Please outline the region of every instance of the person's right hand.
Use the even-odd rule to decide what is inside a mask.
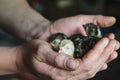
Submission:
[[[111,34],[106,37],[107,38],[102,38],[95,46],[95,47],[88,52],[82,59],[76,59],[76,60],[69,56],[63,53],[59,53],[55,52],[52,50],[50,45],[46,42],[38,40],[34,41],[30,44],[26,45],[28,46],[23,46],[23,48],[25,51],[27,55],[25,58],[28,62],[32,61],[32,66],[36,72],[34,73],[38,73],[42,80],[76,80],[85,80],[91,78],[98,72],[107,68],[107,63],[116,58],[117,57],[117,53],[116,50],[120,47],[119,42],[114,39],[114,35]],[[70,69],[68,68],[73,68],[73,70],[66,70],[63,68]],[[33,56],[31,57],[27,57],[31,55]],[[39,50],[36,52],[37,48]],[[32,60],[30,59],[27,58],[32,58]],[[36,53],[33,55],[31,54]],[[112,56],[112,57],[109,56],[113,55]],[[43,76],[40,76],[41,74]],[[28,68],[30,67],[29,65]]]

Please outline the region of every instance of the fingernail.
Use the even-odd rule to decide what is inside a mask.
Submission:
[[[67,68],[70,69],[76,69],[77,68],[79,63],[76,61],[71,59],[67,61]]]

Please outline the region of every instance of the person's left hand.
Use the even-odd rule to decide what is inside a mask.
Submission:
[[[79,16],[67,17],[69,18],[64,18],[57,20],[50,25],[48,25],[48,27],[45,32],[45,29],[43,33],[42,31],[42,35],[41,33],[39,34],[38,35],[40,39],[47,40],[48,38],[51,34],[60,32],[65,34],[69,36],[75,34],[77,34],[78,33],[83,35],[86,36],[86,33],[83,27],[83,25],[87,24],[88,23],[94,23],[94,24],[103,28],[112,26],[116,21],[117,20],[113,17],[104,16],[100,15],[77,15]]]
[[[32,73],[31,75],[32,77],[32,74],[36,76],[40,76],[38,78],[42,79],[43,80],[85,80],[94,77],[97,72],[104,70],[107,68],[107,63],[116,58],[117,57],[117,53],[116,51],[119,47],[120,45],[118,44],[120,43],[115,40],[114,41],[114,36],[113,34],[109,34],[109,35],[105,37],[107,38],[103,38],[97,43],[96,44],[93,49],[92,49],[88,52],[87,53],[82,59],[76,59],[79,63],[78,67],[75,69],[71,71],[69,70],[65,70],[54,65],[58,59],[59,56],[59,61],[57,62],[64,66],[65,60],[67,57],[67,54],[66,56],[62,56],[64,55],[63,53],[59,54],[58,54],[51,49],[50,44],[49,44],[44,41],[36,40],[31,43],[28,44],[22,47],[22,49],[21,49],[24,54],[23,55],[24,57],[20,60],[18,61],[22,61],[23,64],[21,64],[18,66],[18,70],[27,78],[29,78],[30,73]],[[48,63],[52,62],[53,64],[53,65]],[[30,80],[35,80],[37,79],[32,79],[30,78]],[[23,68],[23,70],[19,69],[22,68]],[[110,56],[111,54],[112,56],[112,57]],[[27,75],[25,74],[28,73]],[[63,59],[64,57],[65,59]],[[60,63],[61,62],[63,63]],[[21,66],[22,65],[24,66]]]

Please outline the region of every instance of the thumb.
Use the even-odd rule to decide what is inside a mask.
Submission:
[[[36,54],[35,59],[41,62],[52,65],[53,66],[68,70],[76,70],[74,69],[78,68],[79,64],[79,62],[72,57],[67,55],[63,53],[58,53],[52,50],[50,44],[46,43],[48,42],[42,41],[39,40],[39,41],[34,42],[38,44],[36,45],[39,45],[37,55]]]
[[[105,16],[99,15],[94,17],[97,17],[95,18],[94,18],[94,22],[98,25],[102,27],[108,27],[114,25],[116,21],[115,17],[109,16]]]

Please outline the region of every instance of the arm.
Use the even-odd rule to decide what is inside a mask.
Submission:
[[[0,47],[0,75],[9,74],[17,73],[16,72],[17,70],[15,65],[17,64],[15,64],[16,60],[16,57],[19,50],[19,47]]]
[[[26,0],[11,0],[13,1],[7,0],[0,0],[0,23],[4,25],[6,25],[2,28],[8,31],[16,36],[21,39],[25,41],[29,41],[32,40],[32,39],[37,37],[40,33],[45,31],[46,30],[46,26],[51,23],[49,22],[51,21],[49,21],[42,16],[31,8],[28,4]]]
[[[61,32],[66,33],[64,34],[70,35],[78,33],[83,33],[83,29],[82,25],[88,23],[92,22],[97,25],[103,27],[105,27],[113,25],[115,23],[115,19],[112,17],[108,17],[92,15],[91,16],[85,15],[76,16],[62,19],[56,21],[52,24],[50,25],[50,22],[35,11],[31,8],[29,6],[26,2],[25,0],[13,0],[11,1],[15,3],[12,3],[8,0],[1,0],[0,3],[0,19],[1,19],[0,23],[2,23],[7,26],[3,28],[7,30],[8,30],[12,33],[25,41],[29,41],[35,38],[46,39],[50,34],[49,29],[52,33]],[[81,70],[82,70],[79,64],[81,64],[80,62],[76,61],[72,58],[66,55],[62,54],[57,54],[57,53],[52,51],[50,46],[47,43],[45,44],[40,43],[40,45],[38,48],[38,52],[36,52],[40,54],[36,54],[37,59],[37,61],[35,57],[35,64],[33,64],[35,68],[38,72],[39,73],[47,75],[53,78],[54,79],[58,80],[59,76],[61,76],[56,74],[61,72],[62,75],[64,72],[66,73],[65,78],[66,76],[67,74],[72,77],[73,76],[68,74],[72,74],[68,72],[70,71],[62,70],[64,69],[76,70],[77,68],[79,74],[81,72],[81,76],[84,75]],[[97,67],[102,63],[106,63],[107,60],[110,56],[112,52],[116,51],[115,49],[111,51],[108,50],[112,49],[108,47],[107,50],[106,55],[108,55],[108,57],[102,61],[101,62],[100,60],[100,64],[96,64],[96,65],[95,69],[91,69],[96,71],[93,72],[95,73],[102,69],[102,67],[104,64],[100,66],[98,70],[96,70],[96,67]],[[15,68],[11,64],[10,70],[11,68],[12,72],[17,72]],[[98,59],[99,58],[101,60],[101,56],[98,55],[97,59],[94,60],[97,61]],[[52,74],[47,71],[51,71],[51,69],[53,70],[53,74]],[[60,68],[60,70],[56,67],[64,68],[61,70]],[[58,78],[54,78],[55,77],[57,77],[53,75],[57,75],[58,77]],[[7,51],[6,55],[10,57],[11,56],[7,55],[8,51]],[[89,54],[95,53],[97,52],[92,52]],[[83,64],[83,71],[84,69],[85,68]],[[80,72],[78,67],[79,65],[80,68]],[[104,52],[104,49],[100,50]],[[90,62],[90,59],[86,60]],[[13,61],[9,61],[14,63],[14,59]],[[7,69],[8,69],[6,66],[6,68],[3,72]],[[63,74],[61,78],[63,78],[64,75]],[[49,26],[50,27],[52,28],[50,30]],[[72,64],[75,64],[73,67]],[[73,80],[77,80],[75,79],[70,79]],[[107,46],[111,46],[113,45],[109,45]],[[87,62],[86,65],[87,66],[88,66]],[[5,66],[8,64],[4,64]],[[114,45],[116,42],[115,40]],[[114,43],[109,42],[112,44]],[[94,58],[89,57],[92,59]],[[105,47],[107,45],[106,43]],[[102,52],[99,53],[102,54]],[[103,58],[105,57],[103,56],[102,56]],[[74,72],[73,75],[75,75]],[[47,27],[48,25],[49,27]],[[43,34],[44,32],[44,36]],[[102,42],[104,42],[103,40]],[[29,49],[28,51],[30,51]],[[33,54],[32,52],[31,54]],[[2,62],[1,64],[3,64]],[[60,79],[62,80],[64,79]],[[14,50],[13,51],[14,53]],[[22,53],[21,54],[22,56]],[[112,59],[113,61],[113,58]],[[63,63],[65,64],[62,64]],[[79,76],[80,74],[78,75]]]

